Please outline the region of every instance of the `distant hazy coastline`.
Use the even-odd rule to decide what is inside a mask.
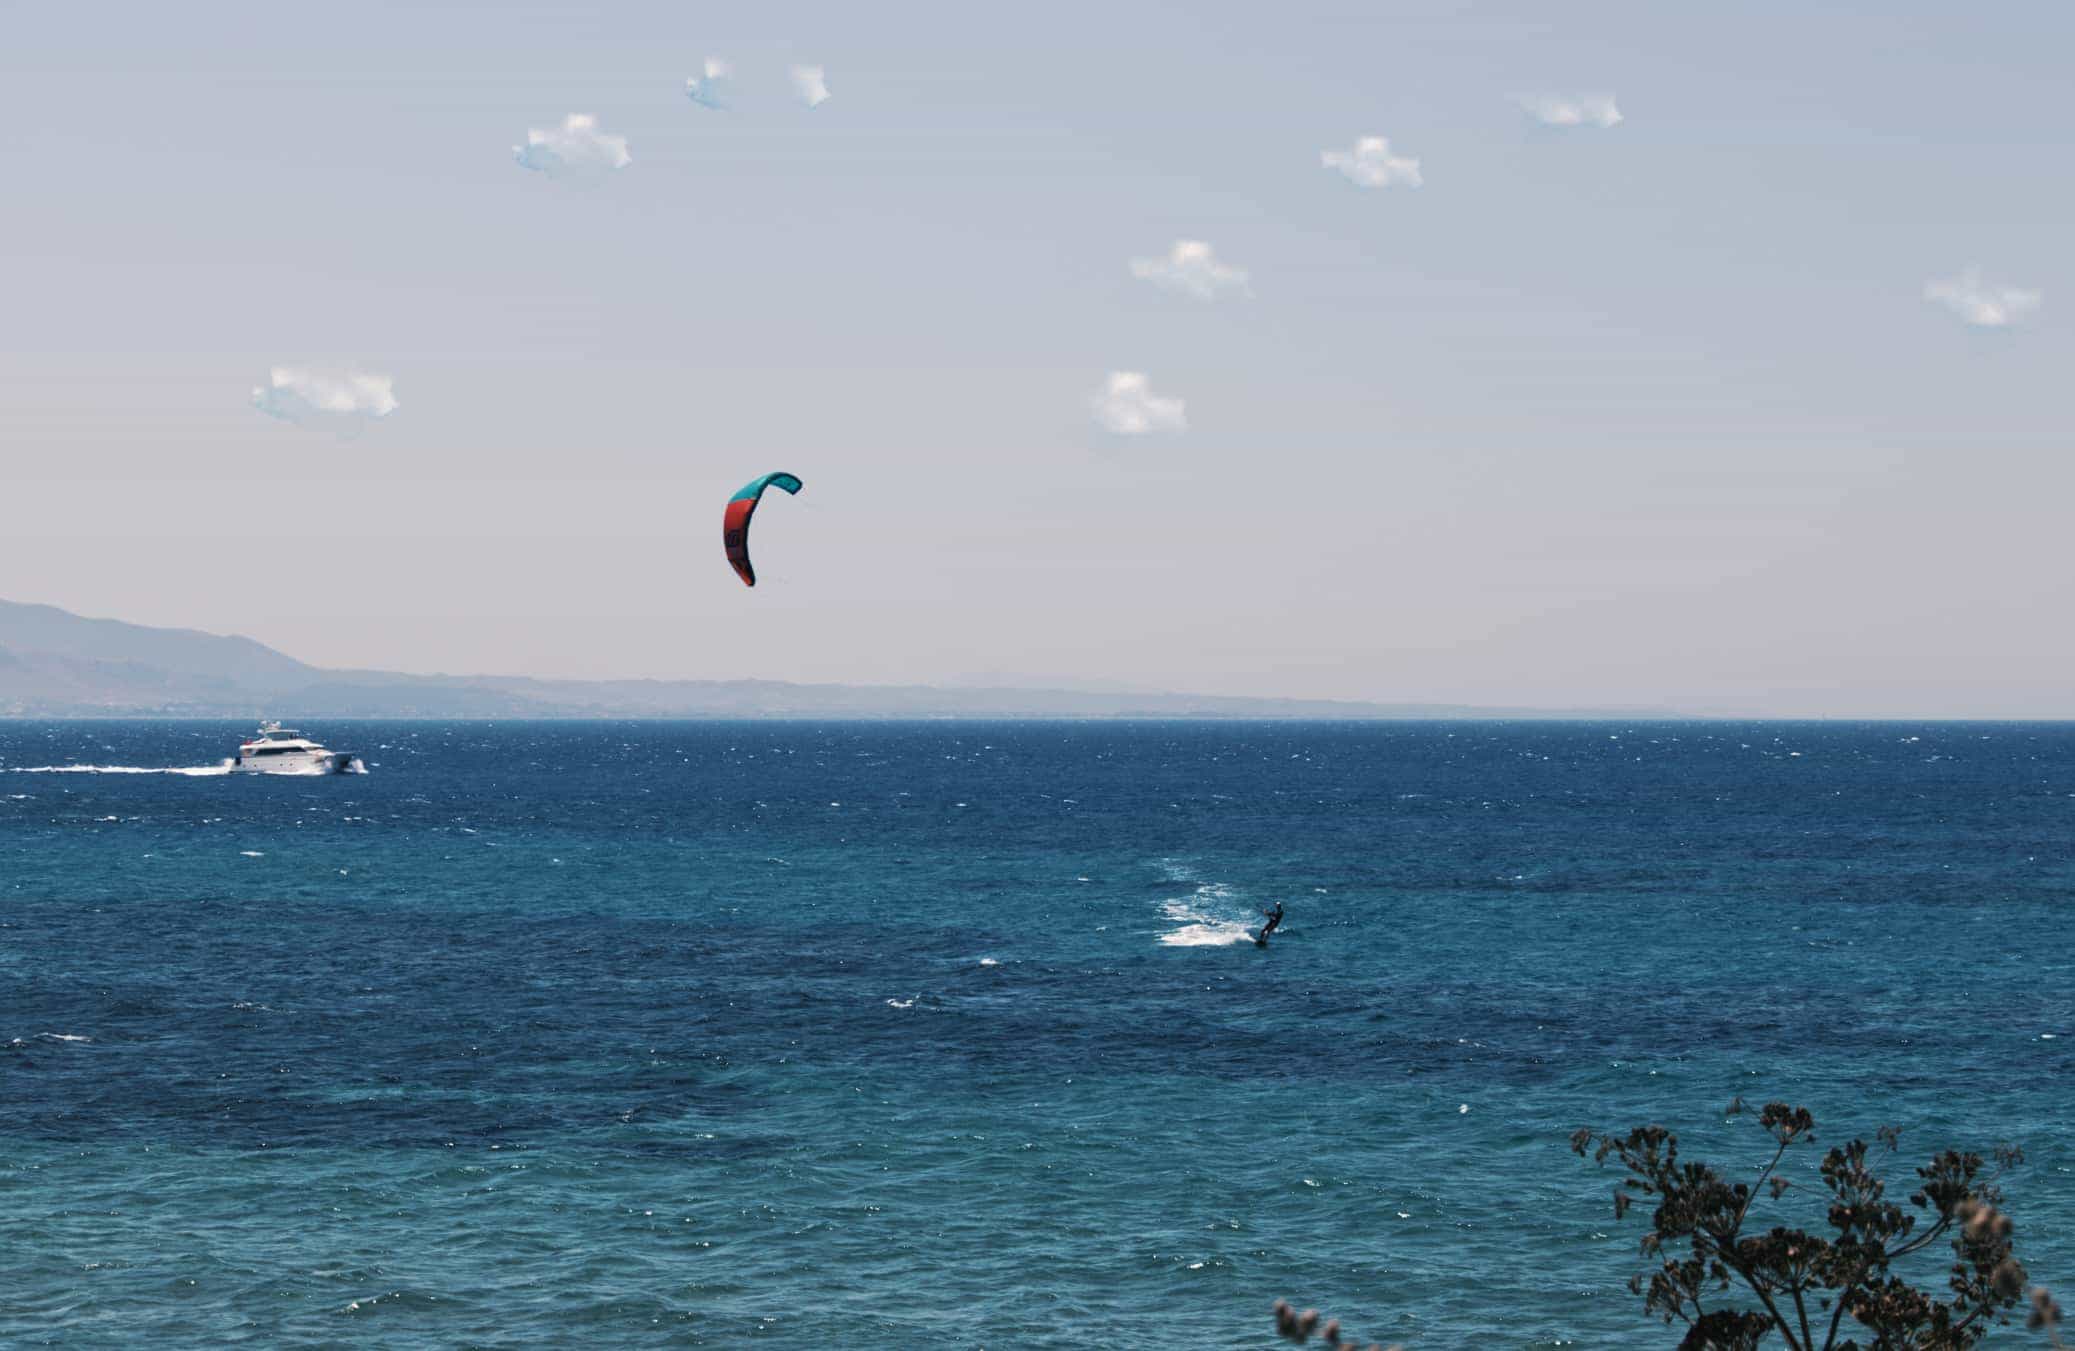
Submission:
[[[825,685],[759,680],[544,680],[525,677],[425,675],[318,668],[248,639],[75,616],[55,607],[0,601],[0,718],[243,718],[269,714],[298,718],[587,719],[620,718],[813,718],[836,719],[1131,718],[1423,720],[1681,716],[1669,710],[1516,708],[1037,688]]]

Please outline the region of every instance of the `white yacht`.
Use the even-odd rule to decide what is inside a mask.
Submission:
[[[341,774],[350,772],[355,762],[354,755],[329,750],[292,728],[285,728],[278,722],[270,721],[263,724],[254,738],[242,744],[230,767],[235,771],[269,773],[312,774]]]

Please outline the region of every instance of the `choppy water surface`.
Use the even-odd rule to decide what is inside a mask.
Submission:
[[[345,779],[20,770],[209,768],[243,726],[0,723],[0,1344],[719,1344],[811,1334],[842,1346],[1265,1346],[1275,1297],[1328,1307],[1363,1334],[1431,1346],[1670,1345],[1625,1291],[1638,1227],[1611,1221],[1608,1177],[1568,1153],[1571,1128],[1662,1120],[1714,1151],[1758,1155],[1756,1129],[1722,1122],[1731,1096],[1805,1100],[1835,1141],[1899,1122],[1908,1155],[2017,1139],[2029,1155],[2007,1184],[2033,1274],[2075,1292],[2075,930],[2075,728],[2013,725],[347,724],[310,729],[370,768]],[[1243,930],[1275,898],[1289,918],[1265,953]]]

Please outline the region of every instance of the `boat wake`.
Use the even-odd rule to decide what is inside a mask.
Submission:
[[[6,772],[20,774],[170,775],[189,777],[227,777],[235,772],[232,761],[226,760],[215,765],[180,767],[154,767],[111,765],[66,765],[23,767],[7,767]],[[327,768],[313,765],[270,770],[263,777],[323,777],[335,772]],[[348,774],[365,774],[369,771],[363,761],[356,757],[340,772]]]
[[[24,774],[59,774],[168,775],[195,777],[227,776],[232,772],[231,763],[227,760],[217,765],[186,767],[149,767],[106,765],[74,765],[23,767],[10,767],[6,772]]]

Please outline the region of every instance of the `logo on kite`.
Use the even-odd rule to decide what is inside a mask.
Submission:
[[[755,586],[755,576],[748,550],[748,536],[749,524],[766,489],[776,487],[789,494],[797,494],[803,486],[801,479],[788,473],[776,472],[758,478],[741,489],[730,499],[725,508],[723,538],[727,559],[747,586]]]

